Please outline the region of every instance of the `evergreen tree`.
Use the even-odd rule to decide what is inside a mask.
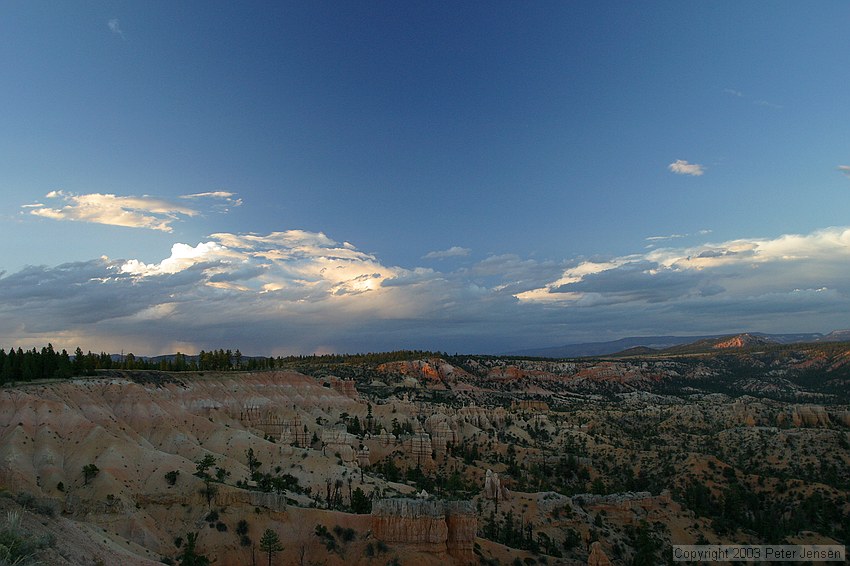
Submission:
[[[260,540],[260,549],[268,554],[268,565],[272,566],[272,558],[275,553],[285,550],[280,541],[279,536],[276,532],[271,529],[266,529],[263,534]]]

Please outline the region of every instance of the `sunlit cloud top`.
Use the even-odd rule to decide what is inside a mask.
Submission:
[[[150,196],[123,196],[97,193],[85,194],[75,194],[59,190],[48,193],[44,198],[64,204],[64,206],[51,207],[42,203],[36,203],[23,206],[31,215],[57,220],[65,220],[171,232],[173,223],[182,219],[196,216],[200,214],[198,209]],[[189,195],[184,198],[198,199],[205,198],[222,199],[238,207],[242,202],[229,192],[214,192]]]
[[[826,329],[843,327],[842,313],[850,311],[850,227],[759,239],[742,239],[684,247],[670,247],[625,256],[557,262],[539,261],[510,254],[494,255],[450,272],[386,265],[373,254],[319,232],[292,230],[262,234],[215,233],[196,245],[174,243],[169,256],[158,262],[102,259],[54,267],[32,267],[0,279],[0,337],[34,340],[41,337],[81,334],[97,337],[106,347],[119,336],[156,352],[167,351],[170,343],[196,344],[198,349],[220,345],[223,335],[236,342],[246,341],[258,352],[311,352],[321,348],[349,351],[362,348],[437,347],[452,343],[460,350],[491,352],[520,345],[551,344],[553,335],[566,325],[600,335],[615,325],[621,335],[644,335],[655,332],[704,333],[727,331],[730,320],[739,329],[787,332],[787,316],[815,317]]]

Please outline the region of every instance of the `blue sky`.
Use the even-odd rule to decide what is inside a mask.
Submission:
[[[299,3],[151,2],[9,2],[0,21],[0,105],[0,346],[55,345],[153,354],[230,346],[255,354],[421,348],[468,352],[494,352],[645,334],[826,331],[850,326],[850,135],[850,40],[847,3],[634,2],[303,2]]]

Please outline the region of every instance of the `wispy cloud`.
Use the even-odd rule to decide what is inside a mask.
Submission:
[[[668,165],[668,169],[672,172],[680,175],[699,176],[703,175],[705,171],[705,167],[701,164],[691,163],[685,160],[677,160]]]
[[[672,234],[670,235],[658,236],[654,236],[646,237],[645,240],[651,242],[666,241],[676,239],[685,238],[689,235],[685,234]]]
[[[222,208],[226,211],[230,207],[237,207],[242,206],[243,202],[242,199],[237,197],[236,194],[228,191],[213,191],[184,195],[179,198],[186,199],[190,199],[194,200],[201,199],[212,199],[223,202]]]
[[[836,168],[840,171],[840,172],[844,174],[845,176],[850,177],[850,166],[845,165],[841,165]]]
[[[692,234],[689,233],[679,234],[659,235],[646,237],[645,241],[649,242],[645,249],[650,249],[655,247],[661,243],[680,239],[691,238],[695,236],[704,236],[711,233],[711,230],[706,229],[702,229]]]
[[[118,19],[113,18],[108,21],[107,24],[108,27],[112,33],[119,36],[123,39],[126,39],[123,31],[120,26],[120,23]]]
[[[755,105],[773,109],[779,109],[783,108],[783,106],[764,99],[756,99],[751,101],[753,105]],[[751,100],[751,98],[740,91],[736,89],[726,88],[722,90],[724,94],[738,98],[741,98],[747,100]]]
[[[471,253],[471,249],[458,246],[453,246],[445,250],[437,251],[432,251],[423,256],[423,259],[443,259],[455,257],[463,257],[467,256]]]
[[[161,199],[145,196],[120,196],[113,194],[92,193],[79,195],[62,191],[53,191],[45,195],[47,199],[62,201],[65,205],[54,208],[38,203],[23,206],[33,215],[56,220],[66,220],[156,230],[170,232],[172,223],[184,217],[191,217],[200,214],[197,210]]]

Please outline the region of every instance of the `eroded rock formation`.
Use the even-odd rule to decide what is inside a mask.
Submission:
[[[502,483],[497,473],[493,472],[491,469],[486,470],[484,486],[484,496],[488,499],[502,501],[509,497],[509,491]]]
[[[378,500],[373,503],[371,527],[373,536],[380,541],[392,544],[402,544],[417,551],[435,554],[448,554],[462,562],[473,561],[473,548],[477,527],[477,521],[474,508],[471,502],[447,502],[436,500],[400,498]]]
[[[342,424],[340,428],[325,428],[322,433],[323,453],[326,455],[338,455],[344,464],[352,464],[356,462],[356,455],[355,448],[357,440],[356,436],[347,432]]]
[[[408,440],[409,446],[408,450],[414,460],[419,464],[423,464],[432,460],[432,455],[433,449],[430,436],[425,432],[417,432]]]
[[[600,541],[595,541],[591,544],[590,553],[588,557],[588,566],[612,566],[612,563],[603,550]]]
[[[333,376],[329,376],[329,384],[333,390],[347,397],[354,399],[360,398],[356,389],[354,380],[348,379],[343,379]]]

